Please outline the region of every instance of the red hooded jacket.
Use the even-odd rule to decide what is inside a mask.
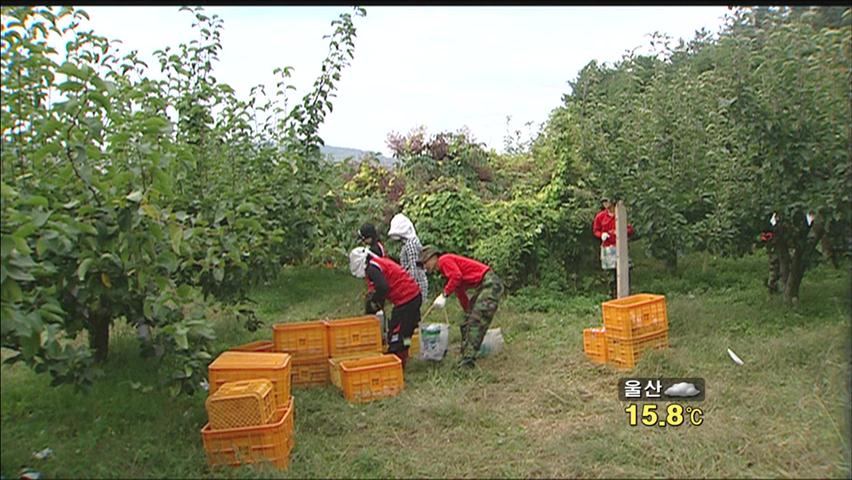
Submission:
[[[369,258],[368,268],[371,266],[376,267],[387,284],[387,292],[383,292],[395,307],[406,304],[420,294],[420,288],[407,272],[399,265],[387,258],[375,257]],[[370,289],[375,291],[375,286],[368,276],[365,278]],[[377,283],[382,281],[377,279]]]
[[[448,296],[455,292],[460,304],[465,312],[468,312],[470,307],[468,298],[466,294],[466,289],[478,287],[486,272],[490,270],[488,266],[475,260],[454,254],[443,254],[438,259],[437,265],[442,274],[447,280],[444,290],[444,295]]]
[[[605,209],[602,209],[596,216],[593,223],[593,233],[599,240],[604,232],[610,234],[606,241],[602,242],[601,246],[606,247],[615,246],[616,242],[616,227],[615,216]],[[628,238],[633,236],[634,232],[634,227],[628,223],[627,228]]]

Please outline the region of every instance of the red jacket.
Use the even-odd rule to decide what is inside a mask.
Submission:
[[[399,265],[387,258],[371,257],[368,264],[378,268],[387,283],[388,289],[386,296],[395,307],[403,305],[412,300],[421,293],[420,288],[407,272]],[[371,291],[375,288],[372,281],[367,277],[365,278]],[[381,279],[376,281],[381,283]]]
[[[444,290],[444,295],[448,296],[455,292],[460,304],[465,312],[469,312],[469,300],[466,294],[466,289],[478,287],[486,272],[490,270],[488,266],[475,260],[454,254],[443,254],[438,259],[437,265],[439,270],[447,280]]]
[[[608,247],[616,245],[616,227],[615,216],[610,214],[608,210],[602,209],[596,216],[593,223],[593,230],[595,237],[600,239],[603,233],[608,233],[609,235],[606,241],[602,242],[601,247]],[[628,238],[634,235],[634,227],[628,223],[627,228]]]

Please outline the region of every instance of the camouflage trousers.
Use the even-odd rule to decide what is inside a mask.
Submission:
[[[768,289],[770,293],[778,293],[778,283],[781,278],[780,258],[774,248],[769,247],[767,251],[769,263],[769,278],[767,284]]]
[[[484,276],[482,281],[471,298],[470,309],[466,314],[461,327],[461,356],[464,361],[473,361],[476,357],[486,333],[490,325],[498,307],[499,300],[504,290],[502,282],[494,272],[489,270]]]

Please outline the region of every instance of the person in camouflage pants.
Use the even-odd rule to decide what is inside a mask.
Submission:
[[[421,254],[420,263],[430,272],[437,270],[447,279],[443,292],[433,301],[433,307],[444,308],[447,299],[451,294],[456,294],[465,316],[460,328],[462,337],[460,366],[470,367],[474,365],[479,349],[496,312],[504,290],[502,282],[490,267],[476,260],[449,253],[440,253],[434,246],[424,246]],[[469,300],[466,291],[474,288],[473,299]]]
[[[462,337],[461,350],[460,354],[463,362],[472,364],[476,357],[486,333],[489,328],[498,307],[499,301],[504,289],[502,282],[494,272],[489,270],[484,276],[480,285],[475,291],[471,298],[471,304],[470,311],[466,313],[465,318],[460,327]]]

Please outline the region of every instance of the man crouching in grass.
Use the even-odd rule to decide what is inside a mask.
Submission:
[[[437,268],[447,280],[444,290],[433,302],[433,306],[439,309],[444,308],[447,298],[455,292],[465,315],[461,328],[462,342],[460,367],[473,367],[477,354],[498,307],[499,300],[504,290],[502,282],[489,266],[470,258],[448,253],[441,253],[433,246],[424,246],[419,260],[428,272],[434,272]],[[466,291],[471,288],[476,289],[470,301]]]

